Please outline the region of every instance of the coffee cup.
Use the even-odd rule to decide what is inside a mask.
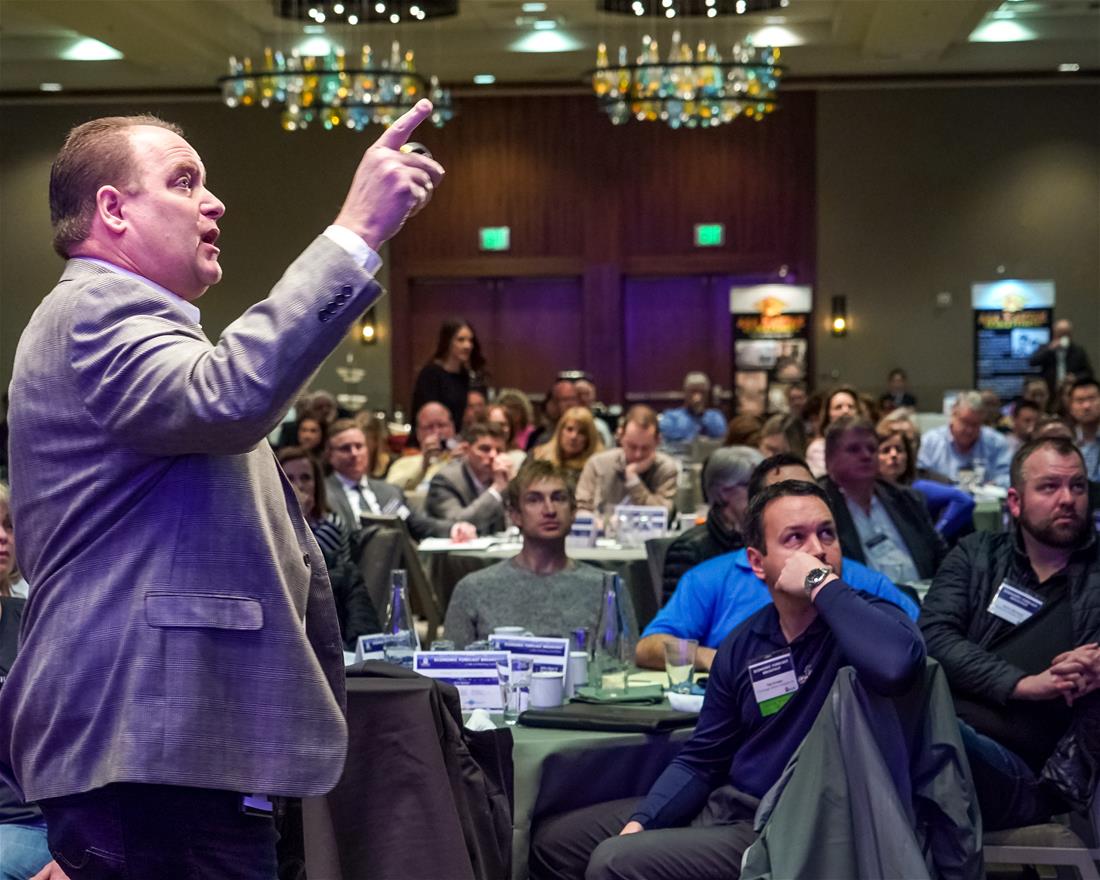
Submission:
[[[530,685],[530,704],[532,708],[551,708],[561,706],[563,701],[564,691],[563,677],[561,673],[552,671],[540,671],[532,674]]]

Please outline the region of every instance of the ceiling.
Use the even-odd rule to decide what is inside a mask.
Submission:
[[[387,48],[395,37],[416,50],[417,68],[468,92],[475,74],[490,73],[497,77],[496,90],[511,84],[554,83],[580,87],[583,72],[594,65],[598,42],[628,46],[631,57],[638,53],[643,33],[655,33],[662,50],[668,46],[673,29],[681,30],[686,41],[713,40],[726,49],[746,35],[767,27],[763,41],[784,46],[781,60],[796,81],[841,82],[868,78],[1030,76],[1096,79],[1100,71],[1100,0],[792,0],[781,10],[712,19],[617,16],[597,11],[595,0],[546,0],[546,11],[524,14],[519,0],[460,0],[460,13],[446,19],[398,25],[324,26],[324,36],[353,50],[363,41]],[[40,83],[60,83],[64,94],[172,90],[212,93],[229,55],[260,55],[265,45],[288,49],[304,38],[303,25],[275,17],[271,0],[0,0],[0,96],[39,94]],[[106,61],[65,61],[59,55],[81,37],[92,37],[120,51],[123,59]],[[553,34],[576,47],[552,52],[517,52],[511,47],[520,39],[533,36],[537,19],[544,21],[538,34]],[[1005,25],[1028,40],[1016,42],[972,42],[974,28]],[[1058,64],[1080,64],[1080,72],[1057,73]]]

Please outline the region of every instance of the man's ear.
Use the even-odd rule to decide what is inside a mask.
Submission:
[[[506,505],[506,510],[509,520],[513,526],[520,529],[521,523],[520,513],[514,509],[510,505]]]
[[[755,575],[762,580],[764,580],[764,571],[763,564],[764,554],[759,550],[750,546],[746,548],[748,561]]]
[[[1007,492],[1006,501],[1006,506],[1013,519],[1018,519],[1020,515],[1021,505],[1021,496],[1015,488],[1009,488]]]
[[[122,205],[124,196],[117,188],[111,185],[104,185],[96,192],[96,215],[102,224],[112,233],[119,234],[124,231],[126,223],[122,216]]]

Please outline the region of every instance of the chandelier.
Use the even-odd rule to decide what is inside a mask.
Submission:
[[[282,107],[281,124],[284,130],[297,131],[318,123],[326,130],[346,127],[360,132],[371,124],[389,125],[426,96],[433,104],[432,122],[439,127],[454,117],[450,91],[442,88],[436,76],[426,77],[416,71],[413,51],[393,40],[388,57],[379,57],[367,43],[350,59],[342,47],[332,46],[326,54],[302,54],[298,49],[285,54],[268,46],[260,59],[229,57],[228,74],[217,79],[226,107]],[[277,17],[309,22],[320,31],[323,25],[355,26],[368,23],[412,23],[455,14],[458,0],[271,0]]]
[[[423,98],[428,97],[433,103],[432,123],[440,127],[454,116],[450,90],[443,89],[434,75],[427,80],[416,72],[412,49],[402,53],[398,41],[393,41],[389,59],[376,64],[370,45],[362,45],[359,64],[349,66],[343,49],[335,48],[326,56],[301,56],[296,51],[288,55],[266,48],[262,63],[255,66],[250,58],[229,58],[229,74],[218,79],[224,102],[228,107],[282,106],[281,123],[285,131],[301,130],[318,120],[327,131],[343,126],[359,131],[372,124],[389,125]]]
[[[777,47],[757,47],[749,36],[734,45],[727,55],[722,55],[715,41],[700,40],[695,49],[675,30],[666,61],[661,60],[657,39],[645,34],[640,53],[631,64],[626,45],[619,46],[617,64],[611,65],[606,44],[599,43],[595,68],[587,72],[599,106],[616,125],[633,119],[641,121],[663,121],[673,128],[714,127],[741,117],[761,121],[778,107],[777,93],[783,69],[778,63],[780,52]],[[711,18],[730,12],[737,14],[786,6],[785,0],[667,0],[649,0],[649,11],[644,0],[601,0],[604,10],[614,12],[632,11],[638,18],[650,12],[665,19],[703,14]]]

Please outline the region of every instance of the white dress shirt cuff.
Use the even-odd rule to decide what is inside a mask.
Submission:
[[[363,267],[365,271],[373,277],[382,264],[381,258],[373,249],[368,246],[358,234],[345,227],[333,224],[327,227],[323,234],[343,249]]]

